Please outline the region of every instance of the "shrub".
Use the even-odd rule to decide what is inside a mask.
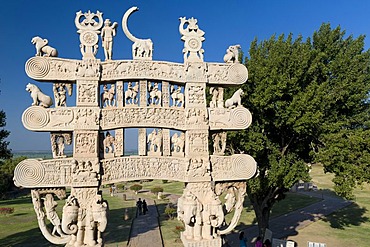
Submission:
[[[163,185],[164,184],[168,183],[168,180],[162,180]]]
[[[130,185],[130,190],[131,190],[135,191],[136,195],[140,189],[141,190],[143,186],[139,184],[135,184],[131,186]]]
[[[175,229],[172,231],[179,235],[181,231],[182,233],[185,229],[184,226],[180,225],[175,226]]]
[[[153,187],[151,190],[152,193],[154,194],[158,194],[159,192],[163,192],[163,188],[159,186],[155,186],[157,187]]]
[[[14,208],[0,208],[0,214],[5,214],[3,215],[10,214],[14,213]]]
[[[165,214],[167,214],[170,219],[173,219],[175,214],[176,214],[177,211],[176,208],[174,208],[169,206],[165,208]]]

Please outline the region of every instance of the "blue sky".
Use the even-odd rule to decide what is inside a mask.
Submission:
[[[182,50],[183,46],[178,30],[179,22],[179,17],[193,17],[198,19],[199,28],[205,31],[204,54],[204,60],[208,62],[221,62],[226,49],[229,45],[240,44],[246,55],[251,41],[257,37],[259,41],[270,38],[272,34],[293,33],[295,38],[300,34],[305,38],[312,36],[313,32],[319,28],[321,24],[329,22],[334,27],[340,25],[342,29],[346,30],[346,34],[356,37],[362,34],[370,36],[370,1],[320,0],[273,0],[269,1],[253,0],[242,1],[232,0],[221,0],[208,1],[190,0],[186,1],[174,0],[139,1],[127,0],[37,0],[33,1],[25,0],[2,0],[0,4],[0,91],[0,108],[7,113],[7,124],[6,129],[12,131],[8,139],[13,150],[50,150],[49,134],[32,132],[25,129],[21,122],[21,116],[24,110],[32,104],[29,93],[25,91],[25,86],[28,82],[35,83],[47,94],[52,95],[52,84],[36,82],[28,78],[24,70],[25,62],[35,54],[35,49],[31,42],[32,37],[37,36],[49,39],[49,45],[56,47],[61,58],[81,59],[81,54],[79,48],[79,38],[74,22],[75,15],[79,10],[96,12],[101,10],[104,19],[108,18],[119,23],[113,49],[113,59],[131,59],[131,43],[124,34],[121,27],[122,16],[126,10],[133,6],[139,6],[139,11],[131,15],[128,22],[130,31],[138,38],[151,38],[154,44],[154,51],[153,60],[161,60],[177,62],[183,62]],[[127,136],[128,140],[127,149],[135,148],[136,138],[132,132]],[[101,47],[96,56],[103,60],[104,55]],[[370,41],[368,36],[365,40],[365,48],[370,49]],[[68,105],[75,105],[74,101]]]

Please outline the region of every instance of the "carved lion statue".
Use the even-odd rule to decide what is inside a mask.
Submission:
[[[235,45],[231,46],[228,46],[230,47],[226,50],[226,54],[224,56],[224,62],[227,63],[238,63],[239,49],[242,47],[239,45]]]
[[[52,47],[47,45],[48,44],[48,40],[46,39],[42,39],[41,37],[35,36],[37,37],[32,38],[31,43],[35,45],[36,51],[36,56],[56,57],[58,56],[58,53],[56,49]]]
[[[26,86],[26,91],[30,92],[31,96],[31,97],[33,100],[32,106],[37,105],[47,108],[54,104],[50,96],[48,96],[41,92],[41,91],[36,85],[29,83]]]

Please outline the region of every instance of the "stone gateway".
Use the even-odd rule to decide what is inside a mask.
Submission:
[[[31,106],[25,110],[22,116],[23,126],[32,131],[50,132],[53,160],[27,159],[18,164],[15,170],[14,181],[17,186],[31,188],[32,200],[42,234],[52,243],[68,246],[104,246],[102,235],[107,225],[107,202],[103,199],[100,186],[108,184],[141,179],[164,179],[184,182],[186,186],[178,202],[178,219],[184,222],[186,230],[180,234],[184,246],[204,247],[208,246],[221,247],[222,235],[232,231],[237,224],[242,210],[246,189],[245,181],[255,175],[257,167],[255,160],[248,154],[225,155],[227,130],[238,130],[248,128],[252,120],[250,112],[241,103],[243,92],[236,88],[233,97],[224,101],[224,88],[243,84],[247,81],[248,73],[246,67],[237,61],[239,45],[230,46],[224,56],[225,63],[214,63],[204,62],[202,44],[205,32],[200,29],[197,19],[180,17],[179,31],[184,45],[183,53],[184,63],[177,63],[152,60],[153,46],[151,39],[138,39],[128,31],[127,22],[130,15],[139,9],[132,7],[123,15],[122,28],[128,39],[134,42],[132,46],[133,60],[117,60],[113,58],[112,45],[116,37],[117,22],[107,19],[103,20],[103,12],[76,12],[75,23],[79,36],[82,59],[78,60],[56,57],[56,49],[47,46],[47,39],[33,39],[37,54],[26,62],[25,70],[29,77],[40,82],[52,82],[55,105],[52,109],[53,99],[38,90],[36,85],[27,85],[33,101]],[[138,155],[124,156],[124,134],[126,128],[138,128]],[[66,91],[70,96],[74,86],[76,95],[76,106],[67,106]],[[95,57],[99,46],[100,35],[105,56],[105,62]],[[62,218],[55,211],[57,204],[56,197],[64,201]],[[73,158],[64,155],[65,145],[73,145]],[[231,222],[226,225],[225,218],[226,213],[234,213]],[[219,197],[226,193],[226,201],[224,206]],[[206,101],[206,93],[210,93],[211,103]],[[48,229],[46,219],[50,222],[53,228]],[[66,195],[66,188],[70,188],[70,194]]]

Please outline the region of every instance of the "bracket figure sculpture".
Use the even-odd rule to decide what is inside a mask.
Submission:
[[[33,101],[32,106],[41,106],[47,108],[54,104],[51,98],[51,97],[45,94],[34,84],[28,83],[26,86],[26,92],[27,90],[30,94]]]
[[[127,18],[138,8],[132,7],[122,16],[123,31],[133,42],[133,60],[113,60],[110,46],[117,25],[106,20],[104,28],[102,12],[76,12],[75,24],[80,38],[81,60],[38,55],[30,58],[26,63],[25,69],[28,76],[36,81],[52,83],[55,100],[55,108],[51,108],[52,100],[34,85],[27,85],[27,89],[31,94],[34,103],[23,112],[22,121],[26,129],[33,131],[49,132],[53,159],[26,159],[17,165],[14,172],[14,182],[18,187],[30,188],[35,211],[42,234],[53,244],[63,244],[68,247],[94,246],[101,247],[104,243],[102,235],[108,224],[107,212],[108,206],[104,200],[100,186],[116,183],[145,179],[173,180],[186,183],[183,194],[178,201],[178,217],[185,225],[185,231],[180,234],[184,247],[222,247],[222,235],[230,233],[236,226],[242,212],[247,180],[255,175],[257,168],[255,160],[248,154],[226,155],[227,131],[247,129],[253,120],[248,109],[242,106],[242,89],[237,90],[232,97],[224,102],[224,88],[241,85],[248,80],[248,69],[236,61],[238,47],[230,46],[224,63],[204,62],[202,45],[204,33],[199,27],[196,18],[180,18],[179,29],[184,46],[183,52],[184,62],[180,63],[152,60],[152,41],[135,38],[127,29]],[[130,128],[138,128],[138,155],[125,156],[125,131]],[[99,34],[104,38],[103,43],[105,62],[97,58]],[[66,104],[66,93],[71,94],[73,86],[77,104],[72,107]],[[65,156],[65,145],[73,145],[73,157]],[[57,203],[63,206],[61,218],[56,212]],[[229,213],[233,215],[229,223],[224,216]],[[208,91],[212,99],[207,108]],[[225,204],[219,199],[226,194]],[[209,150],[213,143],[213,153]]]

